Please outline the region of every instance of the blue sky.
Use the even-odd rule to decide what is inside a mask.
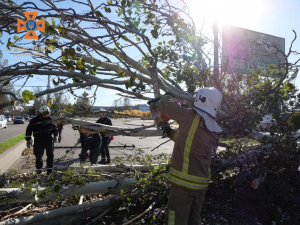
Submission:
[[[286,53],[288,51],[290,44],[294,37],[293,29],[300,35],[299,13],[300,5],[300,0],[234,0],[186,0],[193,18],[198,28],[202,30],[205,35],[211,36],[212,25],[214,21],[218,21],[219,25],[226,24],[280,37],[285,38]],[[99,88],[97,92],[97,101],[94,105],[111,106],[114,100],[121,98],[115,95],[115,91]],[[4,54],[3,59],[7,58],[10,64],[17,62],[18,58],[8,53],[5,48],[8,37],[4,35],[1,40],[5,45],[0,47]],[[44,77],[35,78],[30,82],[30,86],[47,86],[47,77],[43,76]],[[300,51],[300,40],[296,40],[293,49]],[[16,89],[21,88],[17,85],[22,85],[25,81],[18,81],[15,86]],[[298,88],[300,88],[300,78],[297,78],[295,83]],[[133,104],[145,103],[147,101],[132,101]],[[21,56],[20,60],[29,60],[27,57]],[[291,62],[292,62],[298,59],[292,55]],[[18,4],[25,2],[25,0],[17,0]],[[138,57],[138,52],[136,55],[132,55],[133,58]],[[170,2],[178,2],[178,0],[170,0]],[[31,90],[31,87],[26,87],[25,89]],[[39,4],[38,0],[32,2]],[[73,101],[73,97],[70,97],[70,101]],[[103,1],[94,1],[99,3]],[[206,23],[203,24],[204,18]],[[64,7],[70,7],[69,5]]]

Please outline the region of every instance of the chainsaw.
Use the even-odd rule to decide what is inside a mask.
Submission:
[[[159,103],[160,97],[158,97],[156,98],[151,100],[146,103],[149,105],[151,115],[153,118],[155,125],[158,130],[165,130],[165,127],[170,127],[168,123],[168,122],[170,119],[169,117],[159,110]],[[163,137],[166,137],[165,133],[164,132]]]

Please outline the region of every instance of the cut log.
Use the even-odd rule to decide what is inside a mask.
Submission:
[[[255,179],[251,182],[251,187],[255,189],[257,189],[259,186],[260,185],[263,183],[266,177],[266,173],[262,175]]]
[[[118,191],[122,189],[127,190],[135,184],[136,180],[134,177],[129,179],[125,179],[118,181],[114,180],[108,181],[90,182],[82,186],[69,185],[61,188],[58,193],[50,192],[52,193],[47,194],[42,198],[37,198],[37,191],[45,191],[47,187],[33,188],[31,194],[27,189],[13,188],[0,188],[0,194],[1,198],[0,201],[0,205],[6,204],[6,203],[27,202],[46,201],[55,199],[59,196],[67,197],[71,197],[75,194],[81,196],[79,195],[98,194],[103,194],[111,192]],[[121,184],[117,183],[121,181]],[[118,187],[116,191],[115,187]]]
[[[116,196],[102,201],[98,201],[90,204],[76,205],[58,209],[56,209],[49,211],[36,214],[32,216],[27,217],[15,218],[11,218],[4,221],[0,222],[0,225],[11,225],[16,224],[29,225],[37,225],[44,224],[42,225],[65,224],[80,224],[85,218],[89,217],[93,217],[97,216],[103,212],[107,209],[113,206],[116,201],[123,197],[121,196]]]

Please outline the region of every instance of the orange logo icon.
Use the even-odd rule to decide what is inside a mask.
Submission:
[[[35,32],[37,30],[41,30],[39,31],[45,32],[45,19],[39,20],[41,21],[36,22],[35,19],[38,13],[39,12],[25,12],[25,15],[27,19],[27,21],[25,22],[19,19],[18,18],[17,24],[18,24],[17,28],[17,32],[20,32],[24,30],[24,28],[27,32],[24,38],[25,39],[38,39],[38,38]]]

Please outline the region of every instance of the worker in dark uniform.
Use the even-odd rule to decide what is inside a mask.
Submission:
[[[99,164],[109,164],[110,162],[110,156],[109,149],[108,147],[110,143],[111,137],[106,135],[105,133],[101,133],[102,141],[101,150],[101,161],[99,161]],[[95,122],[98,123],[112,126],[112,123],[110,119],[106,116],[108,114],[104,113],[100,113],[100,118]]]
[[[32,144],[31,136],[33,132],[34,144],[33,148],[34,150],[34,154],[36,158],[36,168],[37,174],[42,174],[43,161],[42,159],[44,154],[44,150],[46,149],[47,161],[47,175],[52,173],[54,153],[54,140],[57,140],[58,130],[56,125],[52,123],[52,119],[50,116],[50,108],[45,105],[39,109],[40,114],[32,119],[29,123],[26,130],[26,135],[27,147],[30,148]]]
[[[79,155],[80,159],[84,161],[88,156],[87,151],[90,150],[89,158],[90,160],[91,165],[93,165],[97,163],[98,157],[100,152],[100,148],[102,140],[101,136],[99,133],[91,134],[86,134],[82,132],[82,128],[80,126],[78,129],[80,133],[80,140],[82,148],[82,150],[80,154]]]

